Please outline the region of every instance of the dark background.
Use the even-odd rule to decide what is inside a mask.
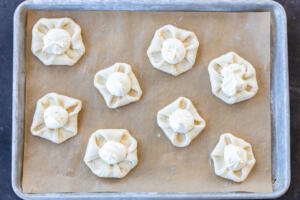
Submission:
[[[0,199],[3,200],[19,199],[14,193],[11,186],[11,133],[12,91],[12,64],[13,42],[13,14],[15,9],[23,0],[0,0],[0,194]],[[300,199],[300,117],[296,118],[300,110],[300,0],[276,0],[283,5],[287,13],[288,25],[288,45],[289,59],[290,97],[291,119],[291,160],[292,172],[291,185],[287,193],[279,199]]]

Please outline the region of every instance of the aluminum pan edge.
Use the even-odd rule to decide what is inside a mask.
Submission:
[[[114,0],[92,0],[88,1],[80,0],[29,0],[20,4],[15,12],[14,19],[13,81],[13,100],[12,123],[12,185],[13,189],[18,196],[24,199],[97,199],[101,198],[122,199],[180,199],[184,198],[193,199],[214,199],[218,198],[225,199],[252,198],[252,199],[267,198],[276,198],[284,194],[287,190],[290,184],[290,154],[289,93],[287,51],[287,44],[286,15],[283,7],[279,4],[270,0],[166,0],[126,0],[122,1]],[[62,193],[40,194],[22,194],[21,183],[23,151],[24,115],[25,89],[25,34],[26,14],[29,9],[47,9],[92,10],[128,10],[155,11],[159,10],[168,11],[223,11],[227,12],[262,11],[268,11],[272,12],[274,30],[273,37],[273,66],[271,92],[272,116],[272,172],[273,178],[277,180],[273,185],[273,192],[267,193],[244,193],[240,192],[220,193],[112,193]]]

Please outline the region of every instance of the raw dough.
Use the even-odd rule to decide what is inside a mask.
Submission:
[[[157,114],[157,122],[159,126],[174,146],[180,147],[184,147],[189,145],[192,140],[205,128],[206,124],[202,117],[198,113],[196,109],[190,100],[184,97],[180,97],[159,111]]]
[[[256,72],[253,66],[247,61],[235,53],[233,52],[229,52],[211,61],[208,67],[211,85],[212,93],[219,98],[228,104],[232,104],[246,100],[253,97],[258,91],[258,87],[256,77]]]
[[[198,40],[196,36],[193,32],[181,29],[176,27],[172,25],[165,25],[157,30],[147,51],[148,56],[150,61],[154,68],[156,68],[162,71],[176,76],[192,68],[195,62],[197,52],[199,44]]]
[[[137,141],[130,134],[127,130],[123,129],[100,129],[95,132],[91,135],[89,140],[84,158],[84,161],[86,164],[94,174],[100,177],[111,178],[122,178],[126,176],[129,172],[132,169],[136,166],[138,162],[137,153]]]
[[[48,65],[72,65],[76,63],[85,52],[85,48],[82,40],[81,33],[81,29],[79,25],[75,23],[72,19],[68,18],[40,18],[37,22],[33,27],[32,32],[32,42],[31,49],[33,54],[38,57],[43,64]]]
[[[55,143],[61,143],[77,134],[77,120],[78,114],[82,106],[81,101],[76,99],[65,96],[55,93],[49,93],[44,96],[38,100],[31,128],[32,135],[41,137],[45,139],[49,140]]]
[[[245,180],[251,171],[256,161],[253,154],[251,145],[242,139],[236,137],[230,133],[225,133],[220,136],[219,141],[211,154],[211,158],[213,162],[214,168],[216,175],[220,176],[227,179],[237,182],[241,182]]]
[[[102,95],[106,103],[109,108],[116,108],[139,100],[142,95],[142,91],[140,87],[139,83],[132,70],[130,65],[123,63],[115,63],[114,65],[105,69],[101,70],[97,72],[94,78],[94,85]]]

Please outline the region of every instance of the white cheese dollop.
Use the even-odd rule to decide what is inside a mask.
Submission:
[[[128,75],[124,73],[118,72],[113,72],[108,78],[106,82],[106,87],[107,89],[112,95],[117,96],[125,96],[130,91],[131,87],[131,81]]]
[[[229,64],[229,65],[225,67],[221,70],[221,74],[223,77],[223,81],[221,87],[222,91],[228,96],[235,96],[239,91],[243,91],[246,88],[247,84],[243,79],[244,69],[242,65],[238,64]]]
[[[163,45],[161,51],[163,59],[170,64],[177,64],[181,62],[184,58],[186,54],[186,50],[184,44],[179,40],[175,38],[170,38],[163,42]]]
[[[50,54],[59,55],[63,54],[70,48],[71,44],[71,37],[69,33],[66,30],[60,29],[55,28],[48,31],[47,33],[43,38],[44,46],[42,50],[42,51],[47,53]]]
[[[178,108],[170,115],[169,120],[170,127],[176,132],[184,134],[185,133],[189,132],[194,126],[194,118],[192,114],[187,110],[179,108]]]
[[[225,146],[224,151],[224,161],[227,168],[231,170],[236,171],[240,170],[244,167],[246,166],[248,160],[247,155],[247,151],[238,146],[232,144],[228,144],[230,145]]]
[[[101,159],[108,164],[112,164],[113,165],[118,163],[122,161],[126,158],[127,154],[127,150],[125,146],[122,144],[118,142],[112,141],[108,141],[99,149],[98,153]]]
[[[57,129],[62,127],[67,123],[68,119],[68,113],[63,107],[54,105],[52,106],[47,107],[44,113],[44,121],[47,128],[52,129]]]

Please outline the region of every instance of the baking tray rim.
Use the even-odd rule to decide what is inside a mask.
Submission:
[[[164,199],[180,199],[184,198],[193,199],[211,199],[220,198],[225,199],[250,198],[254,199],[263,198],[277,198],[283,195],[289,189],[291,172],[290,169],[290,124],[289,95],[288,64],[286,18],[286,14],[284,8],[278,3],[271,0],[161,0],[154,0],[150,1],[144,0],[92,0],[88,1],[80,0],[68,0],[64,1],[56,0],[28,0],[21,3],[14,12],[13,79],[12,140],[12,169],[11,174],[13,191],[21,198],[26,199],[63,199],[67,198],[72,199],[118,198],[127,199],[139,198]],[[175,193],[162,193],[152,192],[138,193],[128,192],[112,193],[108,192],[100,193],[61,193],[27,194],[22,192],[21,186],[23,151],[24,122],[25,82],[25,37],[26,15],[27,11],[32,9],[39,10],[51,9],[62,10],[94,10],[137,11],[173,11],[228,12],[272,12],[272,21],[271,26],[273,26],[271,46],[272,62],[271,100],[272,112],[272,175],[278,184],[273,184],[273,192],[266,193],[224,192]]]

